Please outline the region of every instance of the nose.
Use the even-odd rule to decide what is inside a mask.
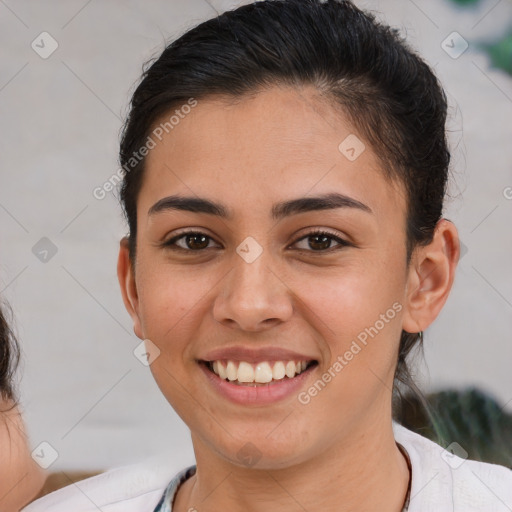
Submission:
[[[293,315],[293,307],[292,292],[279,275],[279,272],[272,269],[270,259],[265,251],[254,261],[250,262],[246,261],[236,253],[234,257],[234,267],[221,282],[219,292],[215,299],[213,315],[217,321],[231,328],[237,328],[247,331],[258,331],[266,329],[288,320]]]

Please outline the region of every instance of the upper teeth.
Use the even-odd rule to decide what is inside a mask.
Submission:
[[[220,378],[232,381],[247,382],[267,383],[273,380],[278,380],[282,379],[286,376],[291,378],[305,370],[307,365],[307,361],[301,361],[297,362],[293,361],[277,361],[273,363],[273,367],[268,361],[258,363],[254,365],[244,361],[236,361],[228,360],[227,363],[224,361],[214,361],[210,363],[213,370]]]

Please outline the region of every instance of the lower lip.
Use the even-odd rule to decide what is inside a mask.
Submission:
[[[273,403],[288,397],[293,394],[297,395],[301,387],[304,386],[305,381],[318,365],[314,364],[298,375],[292,378],[286,378],[263,386],[239,385],[222,379],[216,374],[208,369],[205,363],[198,363],[208,380],[219,393],[233,402],[244,405],[252,404],[263,405]]]

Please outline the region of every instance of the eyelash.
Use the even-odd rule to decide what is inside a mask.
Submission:
[[[318,253],[330,253],[345,247],[353,245],[341,238],[327,231],[321,230],[316,230],[308,233],[295,240],[292,245],[311,237],[318,236],[325,236],[335,241],[339,244],[337,247],[333,247],[323,250],[314,251],[312,250],[299,249],[300,252]],[[185,249],[174,244],[179,240],[190,235],[205,235],[209,240],[213,240],[213,238],[200,231],[186,231],[162,243],[162,246],[173,251],[179,251],[191,253],[201,253],[209,248],[195,250],[189,249]]]

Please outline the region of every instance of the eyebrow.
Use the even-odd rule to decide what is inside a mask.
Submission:
[[[272,219],[278,220],[292,215],[314,211],[342,208],[352,208],[372,214],[373,212],[370,207],[348,196],[337,193],[329,193],[320,196],[299,198],[274,204],[271,211]],[[178,210],[199,213],[204,213],[214,215],[230,221],[233,217],[232,210],[221,204],[205,198],[172,195],[161,199],[154,204],[148,211],[148,215],[153,215],[162,212],[172,210]]]

